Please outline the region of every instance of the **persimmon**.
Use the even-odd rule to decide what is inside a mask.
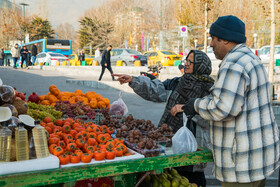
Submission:
[[[61,119],[57,119],[56,121],[56,125],[61,126],[63,125],[63,120]]]
[[[112,134],[116,131],[115,130],[113,127],[108,127],[107,129],[107,133]]]
[[[114,144],[112,142],[108,142],[105,144],[109,149],[113,149],[114,148]]]
[[[82,156],[83,152],[80,150],[75,150],[74,153],[80,156]]]
[[[105,143],[101,143],[99,144],[100,148],[101,149],[106,149],[108,147]]]
[[[50,127],[46,126],[45,128],[50,135],[53,131]]]
[[[133,154],[129,152],[128,152],[127,152],[123,155],[125,156],[129,156]]]
[[[52,119],[49,117],[45,117],[43,121],[46,123],[52,122]]]
[[[115,145],[118,143],[124,143],[124,140],[120,138],[116,138],[115,140],[114,138]]]
[[[103,103],[102,99],[100,102],[99,100],[97,106],[98,104],[98,108],[103,109],[101,108],[106,108],[106,105],[104,101]]]
[[[54,144],[58,144],[58,143],[60,140],[60,138],[54,137],[52,138],[50,138],[48,142],[50,144],[48,145]]]
[[[107,150],[106,155],[106,159],[111,160],[115,158],[116,156],[116,152],[114,150],[108,149]]]
[[[84,138],[86,138],[88,133],[85,131],[83,131],[81,132]]]
[[[94,146],[89,145],[86,147],[86,151],[84,152],[88,152],[90,149],[90,151],[94,151],[95,150]]]
[[[106,141],[111,139],[111,135],[109,133],[105,133],[104,136],[106,139]]]
[[[54,149],[58,146],[55,144],[51,144],[48,148],[50,153],[54,154],[53,153]]]
[[[86,152],[92,156],[93,159],[94,157],[94,152],[96,152],[92,150],[89,150]]]
[[[78,146],[74,143],[69,143],[66,148],[67,151],[72,151],[70,152],[74,151],[77,147]]]
[[[120,148],[115,148],[114,151],[116,152],[116,156],[119,157],[123,156],[123,150]]]
[[[45,125],[51,128],[52,129],[56,128],[55,127],[54,123],[53,122],[49,122]]]
[[[76,142],[77,147],[82,148],[85,142],[84,141],[81,137],[80,139],[76,139],[75,144]]]
[[[62,147],[58,146],[54,148],[56,149],[53,150],[53,154],[58,157],[59,156],[62,154],[64,153],[62,152],[64,152]]]
[[[70,134],[65,134],[64,136],[64,140],[66,143],[70,141],[68,140],[74,140],[73,136]]]
[[[70,161],[70,156],[68,155],[63,154],[58,157],[60,162],[60,165],[65,165],[69,163]]]
[[[102,100],[106,105],[107,107],[110,103],[110,100],[107,98],[103,98],[103,100]]]
[[[51,91],[51,89],[56,88],[58,88],[54,85],[50,85],[52,86],[49,86],[49,91]]]
[[[87,139],[92,138],[96,139],[96,137],[97,137],[95,133],[88,133],[87,135]]]
[[[93,128],[94,131],[93,132],[97,135],[102,134],[101,129],[97,126]]]
[[[87,140],[87,144],[88,144],[93,146],[97,144],[96,140],[94,138],[90,138]]]
[[[97,137],[97,141],[100,143],[106,143],[107,139],[106,138],[103,134],[99,134]]]
[[[72,131],[71,129],[69,133],[74,137],[75,137],[78,132],[76,130],[72,129]]]
[[[73,123],[72,126],[73,130],[74,129],[81,126],[80,124],[76,122],[77,123]]]
[[[58,146],[62,147],[63,149],[66,148],[66,145],[64,141],[62,140],[58,142]]]
[[[87,126],[86,129],[87,132],[94,132],[93,127],[89,126]]]
[[[62,132],[67,133],[69,133],[71,129],[70,125],[63,125],[62,130]]]
[[[88,163],[91,162],[92,158],[92,156],[91,155],[87,153],[83,153],[81,157],[81,161],[84,163]]]
[[[82,133],[80,132],[75,135],[75,139],[83,139],[84,137]]]
[[[73,155],[70,155],[70,162],[73,163],[79,163],[81,159],[79,155],[75,154],[71,154]]]
[[[95,160],[100,161],[104,160],[106,155],[106,153],[102,151],[96,151],[95,150],[94,155]]]
[[[61,132],[60,131],[60,130],[57,126],[53,128],[53,133]]]
[[[50,135],[50,138],[60,138],[58,134],[54,133],[48,135]]]
[[[127,147],[122,143],[121,143],[115,147],[120,148],[122,149],[124,153],[127,151]]]
[[[44,121],[40,121],[40,125],[44,127],[46,126],[46,123]]]

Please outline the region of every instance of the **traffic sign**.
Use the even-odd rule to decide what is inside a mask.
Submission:
[[[188,35],[188,27],[186,26],[181,26],[180,29],[180,33],[181,37],[187,37]]]

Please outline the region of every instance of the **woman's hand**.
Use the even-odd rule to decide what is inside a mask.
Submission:
[[[181,104],[178,104],[174,106],[170,111],[170,112],[172,116],[176,116],[177,113],[183,112],[182,107],[185,105]]]
[[[117,79],[120,83],[121,84],[127,83],[131,83],[133,78],[132,76],[124,74],[112,74],[112,76],[115,76],[119,78]]]

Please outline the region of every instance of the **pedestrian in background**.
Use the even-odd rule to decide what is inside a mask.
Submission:
[[[222,182],[222,187],[245,187],[249,186],[264,187],[266,182],[266,178],[272,174],[279,166],[279,132],[272,109],[270,95],[270,84],[263,64],[259,58],[246,46],[245,25],[241,20],[234,16],[224,16],[219,18],[210,26],[210,33],[212,40],[210,45],[213,49],[216,58],[222,60],[214,86],[210,90],[210,94],[200,99],[193,98],[188,100],[184,105],[174,107],[178,110],[174,110],[172,115],[176,115],[178,111],[186,113],[186,115],[193,115],[197,113],[204,119],[210,121],[210,137],[214,162],[213,171],[213,175]]]
[[[101,56],[100,48],[98,47],[95,51],[95,58],[99,57],[100,56]]]
[[[23,68],[24,61],[26,65],[26,68],[28,68],[28,61],[27,63],[28,57],[28,51],[26,47],[27,46],[22,46],[24,47],[20,50],[21,58],[21,68]]]
[[[17,69],[17,62],[20,56],[20,50],[18,44],[15,44],[15,46],[11,48],[11,53],[13,60],[14,64],[14,68]]]
[[[36,60],[36,57],[38,53],[37,45],[39,44],[36,43],[34,44],[33,45],[31,51],[32,58],[31,56],[32,60],[31,58],[32,62],[32,65],[34,65]]]
[[[110,52],[112,48],[112,47],[113,46],[109,45],[106,50],[104,50],[102,54],[102,58],[101,63],[102,69],[99,79],[100,82],[101,80],[106,68],[110,71],[112,78],[113,82],[115,80],[114,77],[113,75],[112,77],[113,72],[111,66],[111,60],[110,62],[111,56]]]
[[[83,51],[84,50],[81,50],[78,57],[81,64],[83,62],[81,61],[85,61],[85,55]]]
[[[183,75],[185,70],[184,69],[184,65],[180,64],[178,67],[178,68],[182,75]]]
[[[4,66],[4,60],[5,58],[4,49],[3,47],[0,51],[0,66]]]

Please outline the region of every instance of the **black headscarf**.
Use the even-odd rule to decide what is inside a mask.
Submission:
[[[183,117],[182,113],[178,113],[175,117],[170,114],[170,110],[177,104],[184,104],[190,98],[201,98],[210,94],[209,89],[213,86],[214,80],[210,76],[212,68],[211,66],[211,62],[208,56],[204,52],[197,50],[193,50],[188,54],[194,53],[194,66],[192,74],[184,74],[180,79],[176,87],[172,92],[168,100],[162,117],[159,123],[159,125],[166,123],[173,128],[174,134],[183,124]],[[190,129],[194,134],[193,129]]]
[[[210,76],[212,69],[211,61],[207,55],[203,52],[199,50],[191,50],[186,58],[187,59],[192,52],[194,54],[193,69],[193,73],[191,74],[184,73],[184,75],[182,76],[177,88],[178,93],[186,99],[191,98],[201,97],[201,93],[205,90],[209,90],[212,85],[213,85],[214,81]]]

